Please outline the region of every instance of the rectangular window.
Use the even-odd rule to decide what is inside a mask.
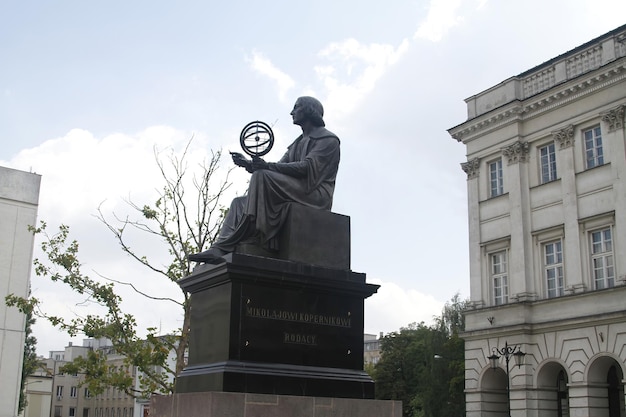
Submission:
[[[56,394],[57,398],[61,398],[63,394],[63,386],[60,386],[60,385],[56,387]]]
[[[555,150],[555,145],[556,144],[552,143],[539,149],[540,154],[541,176],[541,184],[553,181],[557,179],[556,161]]]
[[[612,232],[611,227],[590,232],[591,248],[591,260],[592,274],[594,281],[595,289],[612,288],[615,284],[615,275],[613,259],[613,253]]]
[[[600,125],[583,131],[583,135],[585,151],[585,167],[588,169],[598,166],[603,165],[604,163],[602,140]]]
[[[60,406],[55,406],[54,411],[54,417],[62,417],[62,407]]]
[[[556,241],[544,244],[544,272],[547,288],[547,293],[549,298],[561,296],[564,294],[563,263],[562,240],[558,240]]]
[[[88,388],[84,388],[84,397],[87,398],[91,398],[91,396],[90,392]]]
[[[69,407],[69,417],[76,417],[76,411],[75,407]]]
[[[87,408],[83,408],[83,410],[82,417],[89,417],[89,410],[91,409]]]
[[[72,398],[76,398],[77,396],[77,388],[76,386],[72,386],[70,389],[70,397]]]
[[[488,164],[489,170],[490,192],[490,197],[494,197],[503,194],[503,181],[502,162],[501,158]]]
[[[508,286],[507,263],[507,256],[506,251],[502,251],[490,255],[491,271],[491,275],[493,284],[494,304],[499,305],[504,304],[508,302]]]

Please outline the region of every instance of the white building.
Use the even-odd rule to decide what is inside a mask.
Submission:
[[[28,376],[25,383],[26,405],[19,417],[50,417],[53,385],[53,378],[51,373],[42,366],[33,374]],[[44,363],[45,359],[42,357],[40,362]]]
[[[33,233],[29,232],[28,227],[36,225],[40,183],[41,176],[0,166],[0,388],[0,417],[13,417],[17,415],[21,376],[25,331],[25,316],[15,308],[6,306],[4,299],[6,295],[11,294],[24,297],[28,297],[29,279],[32,259],[34,238]]]
[[[510,377],[511,416],[625,416],[624,395],[626,352],[626,141],[623,118],[626,107],[626,25],[467,99],[468,121],[448,130],[451,136],[467,146],[467,162],[461,165],[467,174],[470,252],[470,309],[466,313],[465,351],[466,369],[465,379],[467,416],[507,415],[507,379],[505,362],[501,355],[498,370],[490,369],[488,357],[506,345],[518,346],[526,355],[523,367],[511,366]]]
[[[130,366],[125,363],[125,357],[115,352],[108,339],[84,339],[82,346],[76,346],[71,343],[62,350],[51,351],[46,364],[53,376],[52,389],[52,400],[47,415],[51,417],[148,417],[150,398],[134,398],[127,394],[112,387],[106,388],[101,394],[93,395],[85,386],[81,386],[84,376],[80,374],[65,374],[60,370],[64,365],[78,357],[84,357],[92,350],[106,351],[107,357],[107,365],[112,368],[127,368],[128,375],[132,376],[135,389],[140,391],[142,374],[135,366]],[[168,367],[174,368],[176,356],[174,351],[170,351],[168,358]],[[162,369],[155,369],[156,372],[162,372]]]

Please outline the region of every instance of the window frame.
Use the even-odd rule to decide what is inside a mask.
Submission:
[[[556,160],[556,146],[554,141],[553,141],[538,147],[539,172],[540,180],[540,184],[545,184],[554,181],[558,179],[558,172]],[[546,156],[543,154],[543,150],[547,150]]]
[[[488,181],[489,198],[492,198],[500,196],[504,194],[503,167],[502,162],[502,158],[498,158],[488,162],[487,161]]]
[[[608,225],[588,231],[590,264],[590,276],[594,290],[597,290],[615,287],[616,276],[615,269],[614,235],[612,225]],[[594,234],[600,237],[600,241],[594,241]],[[602,271],[602,277],[598,277],[598,271]],[[609,232],[609,237],[607,240],[605,232]],[[602,261],[599,267],[596,261]]]
[[[601,166],[605,164],[604,157],[604,150],[601,125],[598,124],[581,130],[581,136],[583,144],[584,156],[583,154],[584,165],[586,170]]]
[[[500,305],[508,304],[509,300],[508,264],[508,249],[500,250],[489,253],[489,272],[492,290],[492,300],[495,306]],[[496,259],[500,260],[496,263]]]
[[[542,262],[543,276],[546,293],[547,298],[556,298],[564,295],[565,284],[564,269],[564,262],[563,239],[559,238],[548,241],[542,243]],[[553,250],[550,255],[546,250],[551,247],[556,249],[557,245],[559,250]],[[552,289],[550,284],[552,280],[555,283]],[[551,261],[550,256],[557,259]],[[551,277],[549,276],[551,272],[555,274]]]

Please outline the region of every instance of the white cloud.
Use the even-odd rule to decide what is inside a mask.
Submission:
[[[403,55],[407,51],[409,44],[407,39],[403,40],[397,47],[391,45],[374,43],[365,45],[354,39],[348,39],[341,42],[333,42],[318,53],[319,57],[329,63],[315,66],[315,72],[322,83],[327,95],[325,104],[332,114],[340,116],[348,113],[375,87],[376,83]]]
[[[464,19],[457,14],[464,0],[431,0],[426,18],[422,21],[414,35],[414,39],[425,39],[434,42],[440,41],[447,33],[451,29]],[[487,0],[481,0],[478,8],[483,7]]]
[[[253,51],[251,59],[247,59],[253,69],[263,75],[268,77],[277,83],[279,99],[282,101],[286,100],[288,91],[295,86],[295,81],[290,76],[279,69],[267,58],[261,53],[257,51]]]
[[[380,332],[387,333],[398,330],[414,322],[424,322],[428,325],[433,323],[433,317],[441,315],[444,304],[433,297],[422,293],[414,289],[405,289],[394,283],[374,279],[367,282],[381,285],[377,293],[366,299],[365,308],[365,333],[376,333]]]
[[[161,151],[161,160],[166,161],[171,151],[179,155],[191,138],[191,134],[163,126],[155,126],[135,134],[113,134],[98,138],[87,130],[74,129],[63,137],[46,141],[39,146],[21,151],[9,162],[0,164],[18,169],[34,171],[42,175],[38,218],[47,222],[49,234],[54,234],[60,224],[70,225],[70,240],[77,240],[80,245],[79,257],[83,271],[93,279],[101,280],[100,275],[132,283],[145,292],[158,297],[172,297],[182,300],[182,294],[176,284],[140,265],[122,252],[109,230],[93,216],[103,201],[103,213],[113,221],[113,213],[122,218],[128,215],[137,219],[137,214],[123,200],[129,198],[140,205],[155,203],[157,189],[162,189],[163,180],[155,161],[154,148]],[[168,332],[181,326],[182,310],[174,303],[148,301],[134,294],[129,288],[117,286],[125,303],[125,310],[136,316],[139,330],[154,326]],[[31,281],[33,296],[43,300],[43,311],[68,318],[94,312],[95,306],[59,283],[50,282],[47,278],[33,277]],[[169,258],[166,248],[160,239],[131,231],[130,242],[133,249],[146,256],[155,265],[165,264]],[[69,336],[57,332],[40,318],[35,325],[39,354],[66,346]],[[202,136],[196,136],[191,145],[187,157],[188,174],[200,173],[199,163],[208,157],[209,148]],[[237,191],[234,186],[226,195],[223,204],[229,204],[231,196]],[[36,242],[34,257],[42,258],[43,254]],[[225,176],[225,169],[218,172],[218,180]],[[190,183],[187,194],[193,199]],[[223,164],[225,168],[230,165],[224,159]]]

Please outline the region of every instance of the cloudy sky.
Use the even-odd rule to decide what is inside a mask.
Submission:
[[[160,184],[152,150],[179,153],[192,136],[190,170],[212,150],[238,150],[239,130],[251,120],[263,120],[273,125],[277,143],[266,159],[276,161],[299,132],[288,114],[298,95],[315,95],[325,104],[327,127],[342,139],[342,157],[333,210],[352,217],[352,270],[366,273],[369,281],[383,286],[366,304],[366,333],[391,332],[412,322],[429,321],[455,293],[469,297],[466,194],[466,178],[459,164],[465,160],[465,150],[445,130],[467,120],[464,99],[624,24],[626,4],[623,0],[529,0],[518,2],[500,0],[290,1],[125,1],[89,2],[64,0],[23,2],[9,0],[0,3],[0,165],[42,174],[39,215],[52,229],[67,223],[80,245],[80,258],[87,273],[126,280],[157,295],[176,294],[179,287],[132,263],[119,249],[109,231],[94,217],[100,205],[104,213],[126,215],[126,198],[141,203],[151,203]],[[155,326],[166,332],[180,325],[180,311],[173,305],[140,301],[127,293],[127,309],[136,314],[141,327]],[[81,315],[93,309],[58,285],[33,276],[33,295],[43,299],[46,311]],[[40,355],[65,346],[71,339],[40,321],[35,328]],[[164,250],[156,242],[140,240],[134,243],[157,262]],[[246,173],[237,172],[231,192],[242,194],[246,184]],[[224,170],[232,164],[224,158]]]

